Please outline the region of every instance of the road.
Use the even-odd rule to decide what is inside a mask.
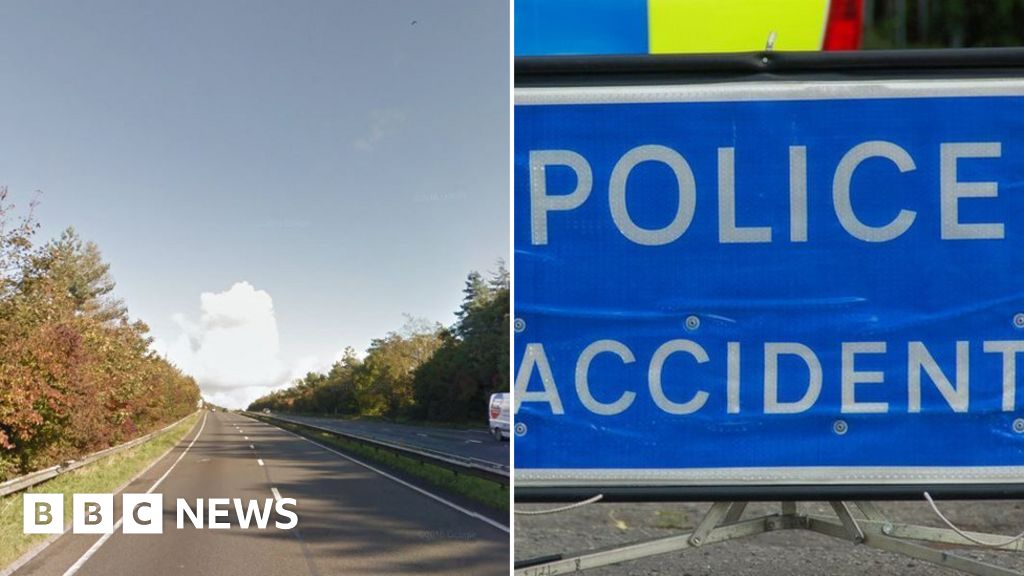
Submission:
[[[14,574],[21,576],[78,574],[82,576],[200,574],[221,576],[371,574],[508,574],[509,533],[489,522],[457,509],[316,444],[275,427],[236,414],[208,413],[183,441],[124,491],[134,493],[153,491],[164,495],[164,533],[160,535],[125,535],[119,530],[100,544],[101,536],[65,533]],[[298,528],[287,531],[275,528],[241,530],[232,511],[230,530],[176,528],[175,499],[215,498],[267,499],[277,496],[297,499]],[[117,519],[121,515],[119,495],[115,497]]]
[[[938,575],[955,576],[958,572],[921,561],[807,531],[784,530],[672,553],[586,571],[586,576],[653,575],[706,576],[724,574],[735,576],[818,576],[825,573],[834,576],[915,576]],[[576,552],[671,536],[693,528],[711,506],[706,503],[598,504],[554,514],[537,516],[519,515],[515,518],[516,560],[523,560],[551,554]],[[1012,536],[1024,531],[1024,503],[1017,501],[938,501],[939,509],[957,525],[966,529]],[[900,521],[937,527],[941,525],[927,504],[923,502],[882,502],[878,504],[888,516]],[[993,564],[1024,572],[1024,554],[1017,552],[953,548],[944,549]],[[743,518],[779,512],[778,503],[761,504],[752,503]],[[801,504],[801,512],[823,515],[833,514],[827,503]],[[559,506],[555,504],[516,504],[516,510],[544,510]]]
[[[316,425],[332,430],[366,436],[386,441],[399,443],[454,455],[478,460],[491,464],[499,464],[507,469],[509,465],[510,445],[508,441],[497,442],[486,430],[480,429],[461,430],[387,423],[385,422],[276,414],[275,418]]]

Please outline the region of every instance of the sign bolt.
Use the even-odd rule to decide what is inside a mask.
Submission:
[[[1016,313],[1013,317],[1013,323],[1016,328],[1024,328],[1024,313]]]
[[[521,318],[516,318],[514,321],[514,331],[517,333],[522,333],[526,328],[526,322]]]
[[[1012,425],[1014,432],[1018,433],[1024,433],[1024,418],[1018,418],[1013,421]]]
[[[848,427],[847,423],[843,420],[838,420],[833,423],[833,431],[838,435],[844,435],[848,431]]]
[[[700,326],[701,322],[699,317],[695,315],[689,315],[685,320],[685,325],[686,329],[692,331],[697,330]]]
[[[527,427],[525,423],[520,423],[515,424],[515,434],[518,436],[524,436],[527,432]]]

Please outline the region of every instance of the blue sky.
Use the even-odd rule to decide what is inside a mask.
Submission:
[[[41,189],[41,241],[69,225],[100,246],[131,314],[149,323],[158,349],[198,378],[208,396],[224,403],[243,403],[309,368],[328,365],[346,345],[362,351],[374,337],[402,326],[404,313],[450,324],[468,271],[493,269],[496,258],[508,256],[509,30],[507,2],[474,0],[246,2],[220,0],[172,2],[152,1],[29,2],[0,4],[0,87],[0,180],[21,203]]]

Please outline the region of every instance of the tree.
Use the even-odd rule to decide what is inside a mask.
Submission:
[[[346,349],[343,359],[333,365],[326,375],[311,374],[291,387],[262,397],[250,405],[250,410],[309,411],[347,415],[405,417],[454,422],[478,421],[485,417],[488,397],[491,393],[509,390],[509,275],[504,262],[499,259],[496,271],[487,279],[475,271],[468,274],[455,326],[447,327],[408,316],[403,327],[371,342],[364,358],[360,360],[351,348]]]
[[[441,337],[442,344],[432,358],[417,371],[414,382],[419,417],[433,420],[466,421],[477,420],[484,414],[489,395],[494,392],[507,391],[509,386],[509,301],[508,274],[500,260],[499,269],[492,276],[485,291],[479,288],[484,279],[477,273],[472,271],[467,278],[464,300],[458,322],[452,329]]]
[[[39,227],[39,223],[34,219],[34,209],[37,204],[37,200],[30,201],[28,213],[18,218],[14,218],[15,205],[8,200],[9,194],[7,187],[0,187],[0,298],[10,296],[20,280],[32,247],[31,238]]]
[[[361,393],[359,399],[361,413],[369,415],[384,415],[393,417],[407,414],[414,404],[413,379],[415,369],[431,357],[439,344],[436,332],[412,327],[407,322],[407,334],[391,332],[384,337],[373,340],[357,376],[357,381],[363,385],[357,388]]]
[[[1024,44],[1024,31],[1019,24],[1024,18],[1024,3],[1019,0],[987,0],[983,2],[968,2],[964,0],[914,0],[913,9],[909,9],[907,0],[870,0],[865,3],[864,47],[869,48],[917,48],[926,47],[949,48],[1007,46],[1019,46]]]
[[[65,287],[74,304],[76,311],[95,318],[103,323],[126,319],[126,310],[122,302],[111,295],[115,287],[115,283],[109,273],[109,265],[103,261],[98,248],[93,242],[84,242],[70,226],[64,231],[59,239],[50,242],[33,257],[33,268]]]
[[[70,229],[55,241],[36,249],[30,241],[37,224],[29,216],[13,223],[5,189],[0,189],[0,344],[0,479],[92,452],[165,425],[193,411],[200,396],[196,383],[149,350],[148,328],[141,322],[130,322],[122,304],[112,296],[114,283],[96,245],[82,240]]]
[[[497,262],[497,269],[492,275],[488,283],[488,285],[492,293],[496,293],[502,290],[510,290],[510,275],[505,262],[504,258],[499,258]]]
[[[478,271],[473,271],[468,274],[465,286],[463,290],[463,302],[456,314],[460,324],[471,314],[474,309],[482,305],[490,299],[491,295],[491,288]]]

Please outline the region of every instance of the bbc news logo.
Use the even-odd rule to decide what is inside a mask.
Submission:
[[[294,498],[268,498],[261,501],[223,498],[196,499],[194,505],[180,497],[176,501],[176,529],[181,530],[188,524],[197,529],[228,529],[232,527],[230,518],[233,511],[237,527],[244,529],[267,529],[275,512],[279,518],[274,520],[273,524],[277,529],[290,530],[298,524],[297,514],[290,508],[298,505]],[[110,534],[116,530],[113,494],[74,494],[72,498],[72,532],[78,534]],[[121,531],[125,534],[163,534],[163,494],[134,494],[124,493],[122,497]],[[64,494],[33,493],[24,495],[23,512],[23,533],[28,534],[61,534],[64,530]]]

